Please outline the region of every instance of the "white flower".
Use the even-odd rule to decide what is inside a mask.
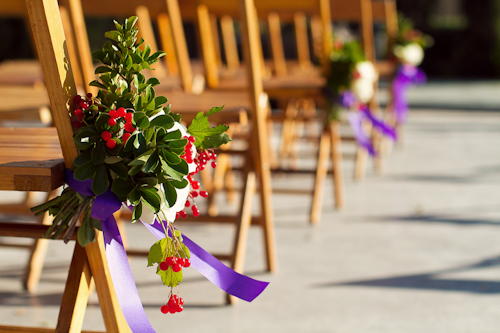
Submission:
[[[352,81],[351,88],[352,91],[356,97],[357,100],[362,103],[366,103],[370,101],[374,94],[374,85],[373,81],[365,80],[361,79],[357,79]]]
[[[176,217],[176,213],[184,209],[187,200],[192,186],[188,183],[187,187],[180,189],[176,188],[177,198],[175,204],[170,207],[169,206],[165,198],[165,192],[162,185],[158,184],[156,188],[161,199],[160,213],[157,215],[161,219],[166,218],[168,222],[174,222]],[[141,220],[146,223],[153,224],[156,217],[152,211],[147,208],[142,211]],[[174,126],[166,132],[171,132],[179,129],[183,137],[189,135],[185,126],[177,122],[175,122]],[[193,162],[188,164],[188,172],[191,173],[196,171],[196,164]],[[193,145],[191,152],[193,160],[197,153],[195,145]],[[150,120],[163,113],[162,112],[150,118]],[[187,179],[187,175],[183,178]]]
[[[368,61],[362,61],[364,62],[360,62],[355,65],[355,71],[359,74],[360,78],[360,79],[375,82],[378,78],[378,74],[372,62]]]
[[[359,102],[366,103],[373,97],[374,93],[374,84],[378,78],[378,74],[373,64],[369,61],[362,61],[364,62],[357,63],[355,67],[355,75],[352,81],[351,86],[351,90],[354,94]]]
[[[398,45],[394,47],[394,54],[403,62],[412,65],[416,66],[420,65],[424,57],[424,52],[422,48],[419,44],[415,43],[411,43],[405,46]]]

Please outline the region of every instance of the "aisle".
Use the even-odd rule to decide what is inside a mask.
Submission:
[[[263,332],[351,332],[355,333],[404,332],[498,332],[500,320],[500,113],[486,112],[457,112],[434,110],[414,111],[406,128],[404,149],[395,149],[387,159],[383,176],[368,175],[365,181],[358,183],[348,180],[346,185],[347,207],[342,213],[332,209],[332,188],[329,182],[326,187],[322,223],[313,229],[307,223],[307,212],[310,202],[296,196],[276,194],[274,200],[280,270],[275,275],[264,274],[259,229],[251,230],[246,271],[256,278],[272,281],[267,291],[252,303],[241,302],[232,308],[223,305],[223,295],[196,272],[189,271],[180,290],[186,303],[183,314],[162,315],[158,309],[168,294],[142,258],[132,259],[132,265],[146,311],[158,332]],[[26,256],[25,251],[0,249],[3,259],[0,263],[0,322],[7,324],[31,323],[54,326],[62,288],[69,249],[60,243],[54,244],[49,251],[52,256],[43,275],[38,296],[19,296],[21,269]],[[179,226],[186,234],[208,249],[226,249],[231,243],[219,242],[232,230],[214,226]],[[86,316],[85,329],[96,330],[103,328],[95,296]],[[129,225],[130,235],[138,236],[137,246],[150,244],[152,237],[138,225]],[[275,180],[273,185],[283,186],[289,183],[311,185],[313,180],[302,176]],[[351,161],[344,164],[346,174],[352,171]]]

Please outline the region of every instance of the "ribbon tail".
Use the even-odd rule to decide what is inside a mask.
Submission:
[[[347,116],[352,130],[355,138],[358,144],[362,147],[366,149],[372,157],[376,155],[371,139],[366,135],[363,129],[363,115],[358,112],[349,112]]]
[[[149,321],[142,305],[123,244],[122,239],[116,221],[112,215],[101,222],[106,248],[106,253],[109,269],[113,282],[119,304],[126,320],[133,333],[153,333],[155,332]]]
[[[183,234],[183,241],[190,251],[191,259],[191,266],[193,267],[215,285],[224,291],[243,300],[250,302],[262,293],[269,283],[253,279],[242,274],[238,273],[225,265],[212,255],[206,251]],[[157,220],[153,225],[142,222],[158,239],[163,239],[165,235],[162,227]]]
[[[372,122],[374,128],[378,129],[383,135],[387,136],[393,140],[393,141],[397,141],[397,137],[396,130],[379,119],[372,114],[368,108],[366,108],[362,111],[368,119]]]

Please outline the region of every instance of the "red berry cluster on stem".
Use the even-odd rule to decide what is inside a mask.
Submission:
[[[182,267],[186,268],[190,266],[191,264],[190,260],[185,258],[179,257],[168,257],[164,260],[166,261],[161,262],[159,266],[162,271],[166,271],[167,269],[171,267],[173,272],[180,272],[182,269]]]
[[[171,313],[171,314],[184,311],[183,310],[184,300],[180,297],[176,295],[172,295],[166,305],[161,306],[161,312],[164,314]]]
[[[183,158],[188,163],[196,163],[196,171],[189,174],[187,178],[193,190],[191,191],[185,204],[186,209],[187,208],[191,207],[191,209],[193,216],[198,217],[200,214],[199,210],[194,199],[199,196],[206,198],[208,197],[208,192],[200,189],[200,183],[192,178],[195,174],[204,169],[208,161],[212,160],[211,166],[214,168],[216,167],[216,159],[217,155],[211,150],[201,150],[193,160],[192,154],[192,150],[195,139],[193,136],[183,137],[188,140],[188,142],[185,147],[185,153],[179,157]],[[183,210],[176,213],[176,219],[180,217],[183,218],[187,218],[187,213]]]

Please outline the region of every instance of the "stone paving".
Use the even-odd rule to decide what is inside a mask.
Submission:
[[[145,258],[133,258],[131,262],[138,288],[147,313],[157,332],[288,332],[350,332],[354,333],[401,332],[498,332],[500,319],[500,113],[491,111],[500,110],[499,83],[452,84],[435,83],[413,90],[409,97],[414,105],[428,106],[423,109],[413,109],[405,131],[403,147],[396,147],[385,160],[383,175],[375,175],[371,168],[362,183],[346,178],[346,209],[340,212],[333,208],[332,186],[329,178],[326,187],[321,225],[312,228],[306,220],[311,198],[294,195],[273,194],[279,262],[279,271],[273,274],[264,273],[261,231],[253,228],[250,233],[245,271],[252,277],[272,282],[266,291],[252,303],[240,302],[234,306],[224,306],[224,295],[194,270],[188,270],[180,291],[186,302],[184,313],[164,316],[158,311],[168,292],[160,283],[152,268],[146,268]],[[54,327],[72,246],[53,241],[50,247],[39,290],[34,296],[23,292],[20,282],[27,251],[0,247],[0,324]],[[230,248],[232,228],[213,225],[178,226],[204,248],[218,252]],[[104,330],[97,299],[93,294],[86,315],[84,329]],[[312,187],[313,179],[308,176],[289,176],[274,178],[273,187]],[[130,225],[128,229],[133,247],[147,248],[154,240],[140,225]],[[351,176],[353,163],[345,160],[344,173]]]

